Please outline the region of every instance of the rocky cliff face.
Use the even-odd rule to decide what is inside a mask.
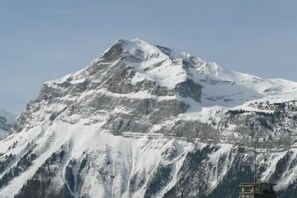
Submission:
[[[297,171],[295,142],[296,138],[297,97],[296,93],[297,83],[281,80],[266,80],[255,76],[229,71],[214,63],[206,62],[187,53],[149,44],[138,39],[118,41],[100,57],[91,62],[86,68],[57,80],[45,83],[38,98],[27,105],[26,111],[19,116],[11,135],[0,141],[0,197],[162,197],[237,197],[239,192],[238,183],[252,180],[254,171],[253,166],[244,166],[252,163],[253,157],[251,153],[254,139],[258,141],[258,175],[260,180],[275,182],[279,197],[295,197]]]

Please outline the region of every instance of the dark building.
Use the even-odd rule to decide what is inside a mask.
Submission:
[[[276,194],[274,190],[273,189],[274,184],[270,183],[266,183],[262,182],[264,183],[244,183],[240,184],[240,194],[239,198],[276,198]]]

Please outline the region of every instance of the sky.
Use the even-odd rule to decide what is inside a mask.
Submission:
[[[78,0],[50,0],[46,1],[34,0],[0,0],[0,107],[12,112],[17,113],[24,110],[27,103],[37,97],[43,82],[55,79],[76,71],[86,66],[93,59],[99,56],[117,40],[122,39],[140,38],[152,44],[162,45],[170,48],[184,50],[203,59],[216,62],[225,67],[232,70],[257,75],[264,78],[285,78],[290,80],[297,81],[296,69],[297,63],[297,14],[296,10],[297,1],[291,0],[197,0]]]

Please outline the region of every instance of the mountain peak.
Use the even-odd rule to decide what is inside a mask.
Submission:
[[[180,50],[176,50],[165,47],[158,45],[154,45],[147,42],[139,38],[134,38],[129,40],[125,39],[121,39],[115,42],[104,54],[109,53],[116,51],[118,53],[122,51],[124,55],[128,56],[140,56],[140,53],[143,57],[143,58],[139,60],[153,58],[157,56],[158,56],[169,59],[180,59],[189,60],[194,58],[199,59],[184,51]]]
[[[0,109],[0,117],[4,117],[7,121],[8,123],[12,123],[15,119],[17,117],[13,114],[1,108]]]
[[[133,45],[139,44],[137,45],[141,44],[139,45],[144,44],[144,45],[149,43],[145,41],[140,38],[136,37],[137,38],[127,39],[119,39],[117,42],[124,44],[135,44]]]
[[[15,120],[16,116],[3,109],[0,108],[0,140],[6,136],[8,135],[8,131],[10,130],[11,126]]]
[[[139,39],[134,40],[119,40],[100,57],[91,62],[88,67],[57,80],[46,83],[42,88],[39,98],[27,105],[26,111],[19,116],[11,134],[0,142],[0,197],[30,197],[34,191],[37,197],[174,197],[219,197],[217,193],[223,188],[232,197],[238,196],[234,190],[228,191],[227,187],[239,184],[242,175],[253,176],[253,169],[238,169],[239,163],[248,163],[251,156],[243,157],[238,145],[244,145],[248,150],[256,133],[251,124],[256,126],[260,141],[273,145],[273,155],[265,156],[259,153],[259,159],[266,159],[261,161],[263,170],[259,176],[264,180],[272,180],[277,182],[278,187],[296,189],[296,175],[292,175],[292,180],[285,179],[297,169],[294,159],[297,153],[294,149],[296,141],[296,117],[297,109],[296,90],[292,97],[284,96],[283,92],[295,90],[296,84],[280,80],[267,80],[251,75],[228,71],[215,63],[204,61],[185,52],[149,44]],[[286,102],[275,102],[274,93],[280,99],[285,98]],[[291,145],[292,151],[285,150]],[[237,179],[230,182],[230,177]],[[258,148],[264,150],[260,143]]]
[[[119,59],[120,58],[124,59],[129,60],[132,62],[139,62],[150,58],[155,55],[162,54],[162,53],[159,49],[152,45],[138,38],[134,38],[136,39],[127,40],[125,39],[121,39],[114,43],[109,49],[105,51],[102,57],[107,61],[114,61]]]
[[[286,83],[284,81],[266,80],[256,76],[232,71],[225,68],[214,62],[209,62],[194,56],[184,51],[171,49],[166,47],[151,44],[138,38],[129,40],[121,39],[116,42],[100,57],[91,62],[88,68],[67,76],[57,81],[52,81],[51,84],[63,84],[59,90],[65,90],[65,84],[77,84],[78,82],[95,81],[97,82],[105,79],[104,86],[112,86],[107,84],[112,81],[106,81],[109,77],[118,78],[121,76],[121,83],[125,82],[131,87],[149,81],[155,83],[159,86],[174,89],[179,84],[188,80],[199,87],[203,87],[201,100],[204,106],[236,106],[253,99],[258,99],[269,96],[295,91],[296,82]]]

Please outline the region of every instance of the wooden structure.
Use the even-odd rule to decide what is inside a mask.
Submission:
[[[260,183],[244,183],[240,184],[240,194],[239,198],[276,198],[276,194],[274,190],[273,189],[274,184],[270,183],[258,182]]]

